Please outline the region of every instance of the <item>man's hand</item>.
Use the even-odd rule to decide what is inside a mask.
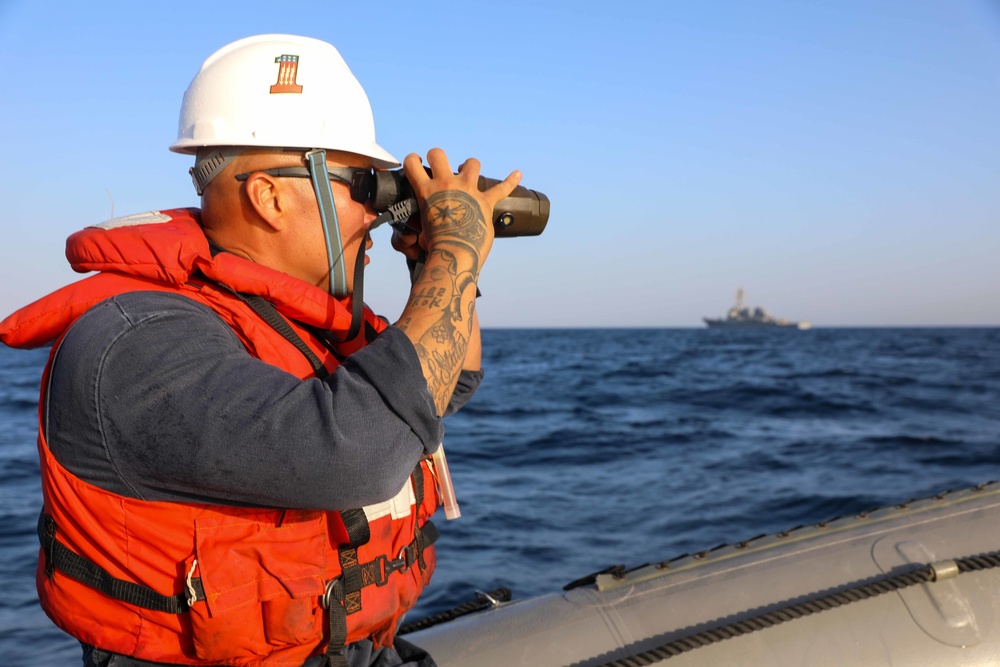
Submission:
[[[409,154],[404,161],[404,170],[421,206],[422,229],[416,242],[407,234],[393,234],[393,246],[408,257],[419,254],[418,247],[427,251],[425,266],[412,288],[409,301],[397,325],[414,343],[439,414],[443,414],[468,353],[475,322],[475,298],[479,274],[492,245],[494,237],[492,218],[494,205],[508,196],[520,181],[520,171],[513,172],[503,181],[483,192],[478,189],[480,162],[473,158],[466,160],[453,175],[444,150],[436,148],[428,152],[427,159],[432,173],[428,176],[417,154]]]
[[[494,235],[492,220],[494,205],[511,194],[520,181],[521,173],[514,171],[503,181],[484,192],[479,191],[480,162],[472,157],[459,166],[457,175],[452,173],[447,156],[439,147],[428,151],[427,158],[432,174],[427,174],[418,155],[410,153],[405,159],[403,165],[406,176],[414,191],[421,208],[423,226],[419,245],[431,253],[440,241],[459,248],[464,246],[475,254],[480,268],[492,246]]]

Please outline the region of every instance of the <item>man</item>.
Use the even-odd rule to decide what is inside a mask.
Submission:
[[[404,312],[392,327],[362,306],[360,294],[369,226],[376,217],[368,198],[373,169],[400,165],[376,143],[368,98],[335,49],[325,42],[296,36],[264,35],[233,42],[209,57],[185,94],[174,151],[197,155],[192,173],[203,207],[133,215],[73,234],[66,253],[76,270],[99,272],[25,307],[0,324],[0,340],[25,348],[56,341],[43,379],[39,442],[44,500],[38,531],[42,544],[37,581],[42,606],[55,623],[82,642],[86,666],[207,665],[434,665],[426,654],[394,637],[395,628],[431,577],[437,492],[431,456],[442,438],[441,416],[460,407],[479,384],[480,338],[475,312],[476,281],[493,242],[492,207],[518,185],[518,171],[483,194],[476,189],[480,164],[471,158],[454,175],[443,150],[428,152],[429,174],[412,153],[402,165],[422,209],[420,234],[394,234],[393,245],[408,257],[424,259]]]

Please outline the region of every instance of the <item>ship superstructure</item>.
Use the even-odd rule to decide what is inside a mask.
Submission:
[[[809,329],[811,325],[807,322],[798,322],[774,317],[762,307],[758,306],[751,308],[744,305],[744,291],[742,288],[737,291],[735,304],[728,310],[725,318],[703,318],[706,325],[712,328],[784,328]]]

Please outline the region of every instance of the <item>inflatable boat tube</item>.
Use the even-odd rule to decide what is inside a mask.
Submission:
[[[631,569],[610,570],[584,579],[560,593],[492,605],[489,609],[407,634],[405,639],[428,650],[441,667],[579,667],[651,665],[664,661],[671,667],[810,666],[996,667],[1000,662],[1000,483],[991,483],[795,529]]]

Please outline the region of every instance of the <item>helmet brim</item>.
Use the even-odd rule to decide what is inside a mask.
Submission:
[[[258,148],[293,149],[299,149],[305,151],[321,148],[325,150],[345,152],[357,154],[371,159],[374,167],[382,169],[391,169],[401,167],[401,162],[393,155],[377,144],[372,143],[352,145],[341,145],[337,147],[309,146],[284,147],[260,146]],[[212,146],[190,139],[185,139],[178,141],[169,147],[170,151],[180,154],[195,155],[199,149],[218,146]],[[247,148],[255,148],[255,146],[244,144],[240,146]]]

